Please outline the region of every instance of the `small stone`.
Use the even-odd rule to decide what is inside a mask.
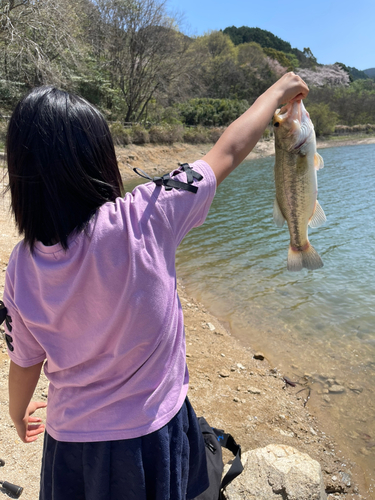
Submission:
[[[281,435],[288,437],[294,437],[294,432],[290,431],[291,432],[283,431],[281,428],[279,431]]]
[[[261,352],[256,352],[253,356],[254,359],[260,360],[264,360],[265,358],[264,354]]]
[[[248,390],[249,393],[254,394],[261,394],[261,391],[258,389],[253,387],[249,387]]]
[[[220,356],[225,357],[225,354],[223,353],[220,354],[222,355]]]
[[[236,367],[243,370],[244,368],[245,370],[245,365],[244,367],[241,363],[237,363]]]
[[[337,479],[337,476],[334,475],[331,477],[332,481],[337,481],[338,477]]]
[[[323,399],[326,403],[330,403],[331,401],[330,397],[327,395],[326,394],[323,398]]]
[[[226,378],[230,376],[230,374],[226,369],[225,371],[224,369],[220,371],[219,374],[222,378]]]
[[[342,482],[348,487],[352,486],[351,485],[351,478],[349,474],[345,472],[339,472],[339,473],[341,477]]]
[[[233,399],[234,402],[240,402],[239,398],[235,397]]]
[[[349,383],[348,386],[349,389],[354,392],[358,394],[362,392],[363,390],[363,388],[352,383]]]
[[[215,326],[211,323],[207,322],[207,325],[210,331],[214,331],[216,330]]]
[[[345,388],[343,386],[334,384],[336,385],[332,385],[329,389],[329,392],[337,394],[345,392]]]

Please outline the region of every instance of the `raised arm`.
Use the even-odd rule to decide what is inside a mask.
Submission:
[[[266,127],[270,121],[276,109],[283,104],[295,100],[300,100],[306,97],[309,91],[308,87],[299,76],[291,72],[286,74],[281,78],[257,99],[249,109],[229,126],[214,146],[203,158],[211,167],[215,174],[218,185],[242,162],[251,151],[261,137]]]

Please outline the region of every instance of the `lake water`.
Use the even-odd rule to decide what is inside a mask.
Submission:
[[[274,157],[244,163],[220,186],[204,226],[190,233],[180,247],[177,258],[177,270],[191,294],[206,305],[245,344],[264,352],[270,363],[290,378],[296,380],[306,375],[312,391],[308,406],[319,418],[326,430],[333,435],[344,453],[357,463],[369,495],[375,487],[375,210],[375,145],[361,145],[320,150],[326,167],[318,172],[319,198],[328,220],[321,228],[309,229],[310,241],[324,260],[324,268],[315,271],[287,272],[286,265],[289,236],[287,227],[277,228],[272,219],[274,193],[273,172]]]

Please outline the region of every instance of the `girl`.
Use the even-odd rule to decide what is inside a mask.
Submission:
[[[19,102],[10,120],[7,141],[7,160],[13,213],[19,230],[25,238],[14,248],[8,264],[4,294],[6,337],[11,360],[9,378],[9,411],[19,436],[27,444],[45,431],[41,479],[40,500],[105,500],[182,500],[194,498],[208,487],[204,445],[194,412],[187,399],[188,379],[182,309],[176,291],[175,256],[176,248],[190,229],[203,223],[218,185],[249,153],[258,141],[277,107],[286,102],[305,98],[309,89],[298,76],[289,72],[259,97],[252,107],[230,126],[207,155],[195,163],[157,181],[146,184],[121,197],[122,183],[109,130],[101,114],[85,100],[51,87],[36,88]],[[32,414],[46,403],[31,401],[43,365],[50,383],[46,427]]]

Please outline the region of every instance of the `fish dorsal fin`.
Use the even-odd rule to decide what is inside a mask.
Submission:
[[[274,202],[273,213],[273,219],[277,227],[282,227],[285,221],[285,218],[282,213],[279,206],[277,199],[275,198]]]
[[[308,223],[310,227],[315,228],[320,227],[326,220],[326,216],[323,209],[322,208],[318,201],[316,201],[315,208],[314,212]]]
[[[320,154],[316,152],[314,156],[314,166],[316,170],[318,170],[324,167],[324,161]]]

